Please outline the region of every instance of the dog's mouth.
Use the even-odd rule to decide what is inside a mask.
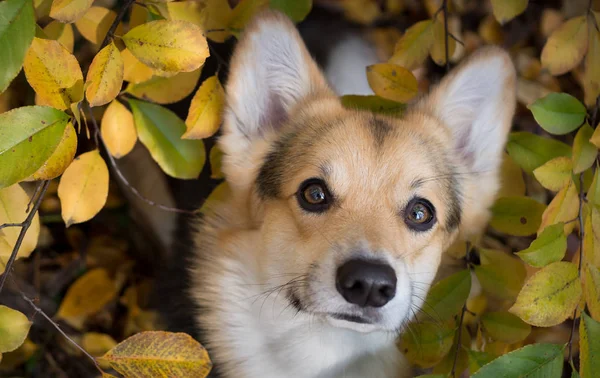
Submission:
[[[335,319],[344,321],[352,323],[363,324],[373,324],[373,321],[365,317],[358,315],[354,314],[340,313],[323,313],[322,315]],[[287,296],[291,306],[300,312],[310,313],[304,305],[298,296],[291,289]]]

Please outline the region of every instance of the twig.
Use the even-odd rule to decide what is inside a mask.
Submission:
[[[579,212],[578,216],[580,233],[579,242],[579,248],[580,252],[579,257],[578,272],[578,276],[581,277],[581,274],[584,256],[584,248],[583,250],[585,233],[583,215],[584,183],[583,172],[579,176],[580,189],[579,192]],[[573,314],[573,322],[569,338],[568,345],[568,359],[571,364],[573,363],[572,345],[576,326],[576,319],[577,311],[579,306],[577,306]]]
[[[0,293],[2,290],[5,282],[11,271],[13,263],[16,259],[17,255],[25,236],[32,222],[34,217],[38,210],[47,189],[49,185],[50,181],[44,181],[40,184],[41,188],[37,198],[34,203],[33,207],[26,218],[21,224],[21,230],[16,241],[15,245],[7,262],[5,266],[5,270],[4,274],[0,278]]]
[[[473,313],[467,309],[466,302],[462,307],[461,314],[458,326],[457,337],[457,344],[454,356],[452,368],[450,374],[450,376],[454,378],[458,359],[458,355],[461,348],[462,326],[463,326],[464,318],[466,312]],[[465,259],[469,267],[471,257],[471,244],[468,240],[466,243],[466,252]]]
[[[448,44],[449,40],[448,21],[448,17],[447,0],[443,0],[442,5],[443,12],[444,18],[444,27],[445,35],[444,33],[445,43],[445,51],[446,67],[446,71],[450,71],[449,52],[449,46]]]
[[[125,16],[130,7],[135,3],[135,0],[126,0],[110,27],[99,49],[100,50],[106,46],[107,46],[114,36],[115,31],[121,21]]]
[[[100,130],[94,115],[91,110],[90,106],[86,103],[93,127],[94,127],[94,137],[99,140],[107,153],[107,154],[111,167],[122,182],[133,194],[141,200],[150,205],[156,207],[165,211],[184,214],[189,214],[191,215],[196,214],[196,211],[183,209],[172,207],[158,203],[146,197],[130,184],[117,165],[115,160],[108,150],[105,142],[100,133]]]

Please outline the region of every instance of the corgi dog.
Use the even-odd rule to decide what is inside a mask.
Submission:
[[[208,351],[214,365],[212,376],[228,378],[409,377],[412,370],[396,345],[397,337],[420,309],[446,250],[456,238],[475,235],[483,231],[499,187],[499,171],[505,144],[515,110],[516,72],[508,54],[498,47],[486,47],[474,53],[427,94],[413,103],[400,118],[345,108],[310,55],[293,23],[279,12],[264,11],[250,22],[235,48],[226,87],[226,107],[219,145],[224,154],[222,167],[230,193],[224,201],[215,202],[196,227],[188,247],[192,252],[185,262],[185,291],[195,335]],[[188,311],[175,305],[170,311]]]

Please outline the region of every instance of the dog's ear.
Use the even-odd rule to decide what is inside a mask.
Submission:
[[[451,131],[453,152],[458,158],[459,182],[463,183],[463,215],[461,225],[462,231],[467,234],[477,233],[486,223],[489,213],[489,208],[494,202],[499,186],[499,174],[508,133],[511,127],[516,105],[516,75],[513,63],[505,51],[496,47],[486,47],[475,53],[444,79],[421,104],[437,117]]]
[[[223,135],[219,143],[224,153],[223,170],[230,180],[234,178],[235,184],[248,185],[245,176],[251,175],[257,168],[252,155],[269,136],[284,124],[297,104],[309,94],[321,93],[332,94],[318,67],[309,54],[293,23],[283,14],[273,11],[264,11],[255,18],[246,29],[234,52],[231,62],[229,76],[226,88],[226,107],[224,116]]]

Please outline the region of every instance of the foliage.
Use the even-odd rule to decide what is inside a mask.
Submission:
[[[111,184],[121,176],[117,161],[129,157],[139,140],[164,173],[176,179],[197,179],[208,159],[212,179],[221,179],[221,152],[207,141],[219,131],[225,98],[219,70],[224,63],[214,48],[237,38],[254,14],[267,6],[281,10],[299,23],[313,8],[312,0],[246,0],[124,1],[120,3],[86,0],[5,0],[0,3],[0,273],[0,292],[9,285],[20,287],[13,261],[24,262],[57,223],[67,236],[69,247],[84,255],[72,268],[68,289],[51,293],[59,304],[50,317],[19,288],[24,303],[48,319],[72,346],[69,353],[88,356],[102,376],[207,376],[212,364],[204,348],[185,334],[162,332],[154,314],[141,306],[144,284],[129,280],[132,268],[119,243],[94,237],[83,244],[80,227],[122,205]],[[564,359],[585,378],[598,371],[600,328],[600,181],[598,175],[600,68],[600,4],[596,1],[565,1],[561,11],[525,0],[496,1],[428,0],[421,2],[348,0],[335,4],[346,19],[369,26],[410,19],[401,32],[393,28],[374,26],[369,34],[385,62],[366,67],[365,74],[375,96],[342,96],[342,105],[400,116],[408,102],[427,89],[438,66],[449,68],[482,44],[502,44],[511,50],[518,71],[517,94],[519,102],[515,124],[507,142],[500,195],[493,207],[489,230],[473,240],[459,241],[447,252],[461,268],[440,280],[430,290],[421,313],[399,340],[399,348],[431,377],[455,377],[467,370],[473,377],[561,377]],[[38,340],[27,337],[33,318],[15,309],[0,305],[0,368],[24,366],[40,358]],[[99,322],[118,305],[126,315],[122,332],[89,332],[89,319]],[[200,212],[227,193],[227,185],[219,184]],[[170,104],[186,105],[187,117],[175,113]],[[209,61],[218,62],[217,72],[204,72]],[[124,186],[140,198],[138,189]],[[57,322],[68,326],[69,332],[62,331]]]

